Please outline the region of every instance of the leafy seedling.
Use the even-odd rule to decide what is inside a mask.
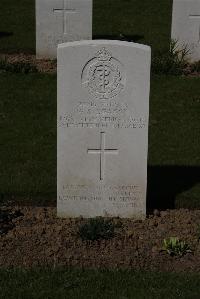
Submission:
[[[189,245],[184,241],[179,240],[179,238],[175,237],[171,237],[167,239],[164,239],[163,244],[163,250],[167,252],[169,255],[174,256],[180,256],[180,257],[184,255],[189,252],[191,252]]]

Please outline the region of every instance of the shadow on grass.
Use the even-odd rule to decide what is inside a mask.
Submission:
[[[132,35],[125,35],[122,34],[118,35],[94,35],[93,38],[94,39],[111,40],[118,40],[132,42],[136,42],[142,39],[144,39],[144,36],[142,35],[136,35],[138,34]]]
[[[200,205],[199,190],[195,191],[194,189],[190,191],[196,185],[200,182],[200,167],[190,166],[149,166],[148,169],[147,204],[147,214],[152,213],[154,209],[162,210],[179,208],[200,209]],[[56,185],[51,187],[52,192],[30,192],[30,194],[24,194],[16,192],[11,194],[7,193],[0,193],[0,206],[4,204],[27,206],[41,206],[56,207]]]
[[[13,32],[0,31],[0,38],[9,37],[7,36],[12,36],[13,34]]]
[[[179,203],[176,196],[187,191],[197,184],[200,180],[200,167],[190,166],[148,166],[148,176],[147,199],[147,211],[151,212],[155,209],[163,210],[167,209],[182,208],[200,208],[200,202],[195,202],[192,194],[190,199],[183,195],[183,198],[180,198]]]

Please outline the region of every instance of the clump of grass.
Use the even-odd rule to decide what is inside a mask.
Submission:
[[[200,224],[198,224],[197,229],[197,237],[200,242]]]
[[[196,72],[200,73],[200,61],[198,61],[194,63],[191,65],[191,72]]]
[[[3,59],[1,60],[0,61],[0,70],[7,71],[5,72],[18,73],[24,73],[22,74],[34,73],[38,72],[37,67],[34,65],[28,62],[14,62],[12,63],[7,61],[7,59]]]
[[[163,244],[163,250],[167,252],[169,255],[174,256],[180,256],[180,257],[184,255],[189,252],[191,252],[191,250],[188,244],[184,241],[179,240],[179,238],[175,237],[171,237],[167,239],[164,239]]]
[[[168,52],[161,53],[157,53],[152,59],[152,72],[156,74],[177,75],[179,75],[183,74],[185,68],[188,62],[187,61],[187,56],[189,53],[187,46],[185,46],[181,49],[179,48],[177,40],[171,40],[170,47]]]
[[[88,220],[88,222],[82,225],[78,228],[78,233],[79,237],[83,240],[90,240],[94,241],[100,239],[110,239],[114,237],[114,227],[115,227],[111,220],[106,220],[100,217],[96,217],[98,218],[92,218]]]

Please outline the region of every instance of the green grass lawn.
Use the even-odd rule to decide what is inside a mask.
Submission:
[[[39,197],[40,204],[43,204],[44,197],[49,198],[55,197],[56,189],[56,75],[42,75],[36,74],[28,75],[4,73],[0,75],[0,96],[1,100],[0,105],[1,117],[0,121],[1,149],[1,166],[0,189],[3,197],[7,195],[21,196],[32,202],[34,196]]]
[[[13,0],[1,0],[0,3],[0,52],[7,53],[25,52],[26,53],[35,53],[35,10],[34,6],[35,0],[18,0],[17,2]]]
[[[114,271],[80,270],[64,269],[54,268],[56,269],[12,270],[7,270],[1,269],[0,274],[1,278],[0,287],[1,298],[18,299],[50,299],[63,298],[76,299],[74,298],[85,299],[133,299],[199,299],[200,293],[200,274],[191,274],[155,273],[127,271]]]
[[[147,44],[152,46],[154,50],[163,50],[169,47],[171,20],[172,0],[166,0],[162,1],[152,0],[94,0],[93,11],[93,37],[116,37],[120,34],[127,35],[136,42]],[[15,0],[0,0],[0,52],[16,52],[35,53],[35,13],[34,0],[20,0],[16,2]]]

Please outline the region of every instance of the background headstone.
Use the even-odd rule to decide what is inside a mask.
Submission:
[[[115,216],[126,217],[144,218],[146,213],[147,154],[148,146],[148,127],[150,72],[150,47],[132,43],[117,41],[83,41],[59,45],[58,50],[58,127],[57,132],[58,136],[57,151],[57,206],[58,216],[75,217]]]
[[[173,40],[178,40],[178,44],[180,49],[187,45],[190,52],[188,58],[192,61],[196,61],[200,60],[200,0],[174,0],[173,3],[172,26],[172,31],[171,36]]]
[[[88,39],[92,39],[92,0],[36,0],[36,54],[37,58],[56,58],[57,52],[57,45],[64,42],[80,40]]]

